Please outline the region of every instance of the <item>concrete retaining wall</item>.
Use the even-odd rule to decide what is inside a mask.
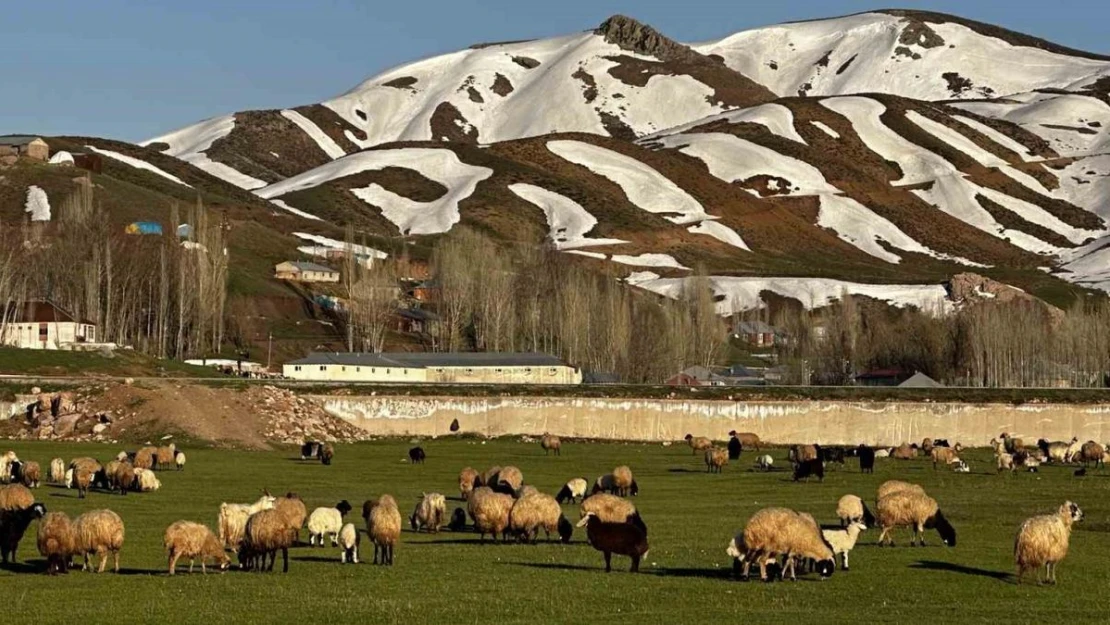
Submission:
[[[686,433],[723,440],[729,431],[754,432],[766,441],[794,443],[894,445],[930,437],[981,446],[1004,431],[1028,439],[1070,440],[1071,436],[1102,442],[1110,440],[1110,405],[1032,404],[1028,405],[888,402],[880,403],[819,401],[759,402],[494,397],[484,398],[343,397],[315,396],[315,400],[329,412],[377,435],[428,436],[448,434],[451,421],[458,418],[462,431],[490,435],[538,435],[546,432],[568,437],[657,441],[681,439]]]

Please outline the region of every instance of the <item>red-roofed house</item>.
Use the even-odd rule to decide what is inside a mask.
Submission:
[[[0,308],[0,344],[25,349],[71,349],[75,344],[96,342],[96,326],[91,321],[75,318],[69,313],[49,301],[32,300],[19,303],[11,302]]]

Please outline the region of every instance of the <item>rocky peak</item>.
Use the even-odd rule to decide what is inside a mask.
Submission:
[[[667,37],[652,27],[632,18],[622,15],[614,15],[603,22],[595,31],[608,42],[635,53],[651,56],[666,61],[673,61],[709,58],[698,54],[688,47]]]

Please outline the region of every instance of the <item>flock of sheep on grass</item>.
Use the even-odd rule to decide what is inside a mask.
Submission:
[[[459,472],[458,489],[467,509],[457,508],[448,516],[447,498],[441,493],[423,493],[408,521],[413,531],[466,530],[468,516],[480,538],[536,543],[542,530],[546,538],[570,542],[574,528],[561,509],[564,503],[580,504],[578,527],[585,527],[588,543],[603,554],[607,573],[614,554],[630,557],[633,573],[648,552],[648,528],[634,505],[624,497],[636,496],[640,490],[629,466],[619,466],[591,482],[585,478],[572,478],[553,496],[524,483],[523,473],[515,466],[496,466],[481,472],[467,466]],[[760,579],[795,578],[799,568],[831,577],[839,554],[843,570],[849,569],[849,555],[863,531],[874,525],[882,529],[877,543],[893,545],[892,530],[905,526],[914,532],[910,543],[925,545],[925,530],[936,529],[945,545],[956,546],[956,532],[936,503],[919,485],[890,479],[878,488],[874,515],[858,495],[843,495],[835,508],[841,525],[820,527],[812,515],[781,507],[759,509],[726,547],[737,575],[747,580],[753,562],[759,566]],[[288,550],[297,544],[302,527],[308,529],[310,546],[324,546],[326,541],[340,548],[340,563],[359,563],[360,531],[344,518],[354,509],[347,500],[309,512],[294,492],[278,498],[267,491],[254,503],[221,503],[215,532],[202,524],[181,519],[166,528],[163,541],[171,576],[180,560],[188,559],[190,573],[199,559],[203,573],[210,562],[226,570],[234,554],[243,570],[272,571],[279,551],[288,572]],[[72,520],[63,512],[49,512],[31,493],[42,480],[37,462],[23,462],[10,450],[0,458],[0,513],[0,545],[4,563],[15,560],[17,546],[33,519],[40,519],[36,544],[50,574],[67,572],[74,557],[83,557],[82,570],[91,568],[89,556],[100,556],[98,572],[103,572],[111,555],[117,572],[125,534],[123,520],[108,509],[89,511]],[[183,469],[185,454],[171,445],[123,452],[104,466],[94,459],[51,460],[47,481],[77,490],[82,498],[91,487],[116,492],[157,490],[159,483],[154,470]],[[1029,571],[1045,568],[1044,582],[1055,583],[1056,565],[1066,556],[1072,524],[1084,516],[1078,505],[1068,501],[1054,514],[1033,517],[1022,523],[1013,546],[1019,584]],[[920,445],[902,445],[893,449],[854,448],[795,445],[788,450],[795,480],[823,477],[826,463],[844,463],[846,457],[858,457],[862,472],[872,472],[876,457],[913,458],[922,450],[938,465],[967,466],[959,457],[961,445],[927,439]],[[1026,450],[1022,441],[1005,434],[993,441],[998,471],[1036,470],[1041,462],[1105,462],[1106,453],[1102,445],[1040,441],[1035,449]],[[385,494],[363,503],[361,513],[377,564],[392,565],[403,519],[394,497]],[[760,439],[754,434],[732,432],[727,448],[717,448],[709,438],[685,436],[694,454],[702,452],[708,472],[719,472],[745,448],[759,450]],[[330,465],[335,453],[332,445],[309,442],[302,447],[301,460],[316,459]],[[546,453],[561,454],[561,440],[545,434],[539,443]],[[756,467],[771,471],[774,459],[766,453],[757,457]],[[423,463],[427,454],[418,446],[408,452],[411,463]]]

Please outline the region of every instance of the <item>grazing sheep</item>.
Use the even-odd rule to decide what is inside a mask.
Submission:
[[[647,532],[647,527],[633,504],[625,499],[609,494],[601,493],[592,495],[584,500],[580,507],[580,517],[584,517],[589,513],[594,513],[603,521],[609,523],[629,523],[637,526]]]
[[[456,507],[451,516],[451,519],[447,526],[451,531],[457,532],[466,530],[467,520],[467,513],[462,507]]]
[[[945,545],[954,547],[956,543],[956,532],[941,512],[935,500],[923,493],[906,490],[901,490],[885,495],[878,500],[876,514],[876,523],[883,529],[878,541],[881,546],[886,539],[889,545],[893,546],[892,530],[897,527],[912,527],[914,532],[911,542],[911,547],[920,537],[920,544],[924,546],[924,530],[936,528]]]
[[[175,452],[174,458],[174,462],[177,470],[180,471],[184,469],[186,462],[186,454],[182,451],[179,450]]]
[[[860,534],[867,529],[868,525],[856,519],[843,528],[822,528],[822,535],[825,541],[832,549],[834,556],[838,554],[842,555],[842,570],[849,571],[849,562],[848,557],[849,553],[854,547]]]
[[[181,558],[189,558],[189,573],[193,572],[195,560],[199,558],[202,569],[202,573],[206,574],[206,561],[211,560],[218,563],[221,570],[226,570],[230,563],[230,559],[225,552],[219,540],[207,526],[193,522],[179,520],[168,526],[164,534],[163,543],[168,555],[168,567],[170,575],[174,575],[177,561]]]
[[[707,472],[716,473],[721,473],[724,465],[728,465],[729,457],[727,450],[715,447],[706,451],[704,459]]]
[[[304,526],[308,515],[308,511],[304,503],[298,495],[291,492],[287,492],[286,496],[277,498],[274,502],[273,508],[287,520],[288,525],[293,531],[293,544],[295,545],[299,540],[300,529]]]
[[[91,570],[89,555],[94,553],[100,557],[100,563],[97,573],[103,573],[110,553],[114,561],[113,571],[119,573],[119,555],[124,542],[125,533],[122,519],[113,511],[104,509],[87,512],[77,517],[73,522],[73,529],[75,538],[76,554],[83,556],[82,570]]]
[[[591,494],[602,493],[608,493],[622,496],[632,494],[634,490],[638,493],[630,468],[624,465],[615,468],[610,474],[606,474],[598,477],[591,490]]]
[[[323,465],[330,466],[334,457],[335,450],[333,445],[329,443],[324,443],[320,449],[319,454],[319,459]]]
[[[748,578],[752,561],[759,562],[761,579],[767,581],[767,565],[770,560],[782,556],[787,557],[783,573],[789,572],[791,579],[795,579],[795,563],[798,558],[816,560],[816,569],[822,578],[831,576],[835,569],[834,551],[825,541],[816,523],[811,515],[784,508],[765,508],[753,514],[745,527],[740,544],[744,545],[742,578]]]
[[[315,459],[319,457],[319,452],[321,448],[321,443],[313,441],[306,441],[301,448],[301,460]]]
[[[71,558],[76,554],[76,539],[72,523],[67,515],[62,512],[52,512],[44,514],[40,520],[37,537],[37,545],[39,553],[47,559],[47,574],[54,575],[61,573],[66,573],[70,565]]]
[[[41,504],[36,504],[32,492],[20,483],[0,487],[0,561],[4,562],[15,561],[18,545],[31,521],[45,514],[45,507]]]
[[[934,447],[930,453],[934,470],[936,470],[938,464],[950,465],[960,461],[955,451],[951,448],[945,447]]]
[[[339,546],[341,549],[341,563],[351,563],[356,564],[359,562],[358,557],[358,553],[360,541],[360,535],[356,527],[353,523],[347,523],[341,529],[339,535]]]
[[[862,444],[857,448],[857,455],[859,459],[861,473],[873,473],[876,455],[876,452],[869,446]]]
[[[506,466],[499,471],[496,481],[491,487],[495,492],[511,495],[515,495],[519,491],[523,484],[524,479],[521,471],[516,466]]]
[[[792,464],[798,464],[813,460],[818,459],[818,452],[816,446],[812,445],[793,445],[789,451],[789,459]]]
[[[56,485],[64,484],[66,467],[64,460],[60,458],[53,458],[50,464],[49,475],[49,482]]]
[[[333,508],[322,507],[316,508],[308,518],[307,523],[309,534],[309,545],[314,546],[318,537],[320,547],[324,546],[325,535],[331,534],[332,546],[338,545],[338,533],[342,528],[344,516],[353,509],[348,500],[342,500]]]
[[[217,530],[219,539],[224,548],[233,552],[238,552],[244,539],[247,520],[252,515],[263,510],[272,509],[277,499],[265,491],[263,496],[252,504],[221,503],[217,520]]]
[[[915,458],[917,455],[917,450],[914,446],[904,443],[890,453],[892,458],[900,460],[907,460]]]
[[[713,443],[711,439],[704,437],[694,437],[690,434],[687,434],[684,438],[692,449],[693,455],[697,455],[698,452],[702,452],[713,447]]]
[[[1039,439],[1037,445],[1044,455],[1046,461],[1056,463],[1062,463],[1067,461],[1070,445],[1071,444],[1059,441],[1055,442],[1049,442],[1044,439]],[[1078,440],[1073,438],[1073,443]]]
[[[1067,555],[1071,530],[1073,523],[1082,521],[1084,515],[1079,506],[1071,501],[1066,501],[1055,514],[1035,516],[1022,523],[1015,539],[1014,555],[1017,568],[1017,583],[1020,584],[1027,571],[1045,566],[1045,583],[1056,584],[1056,567]],[[1038,571],[1038,581],[1042,580]]]
[[[139,488],[139,479],[136,474],[136,469],[127,461],[113,461],[108,464],[105,470],[108,476],[109,486],[111,490],[119,490],[121,495],[126,495],[127,491]]]
[[[160,470],[169,468],[174,466],[174,458],[176,451],[176,446],[173,442],[167,446],[159,447],[155,453],[155,468]]]
[[[497,484],[500,471],[503,469],[499,466],[494,466],[489,469],[480,475],[476,486],[484,486],[492,488]]]
[[[126,461],[130,462],[134,458],[134,454],[130,453],[126,451],[120,451],[115,458],[116,460],[121,462]]]
[[[470,467],[465,467],[460,471],[459,478],[459,488],[460,494],[463,500],[467,500],[470,494],[477,485],[481,477],[477,471]]]
[[[546,455],[553,451],[557,457],[561,455],[561,441],[559,437],[545,433],[541,438],[540,444],[542,449],[544,449]]]
[[[369,511],[365,516],[368,536],[375,546],[374,564],[379,564],[379,550],[381,555],[380,561],[381,565],[392,565],[394,561],[394,548],[399,539],[401,531],[401,516],[394,498],[387,494],[383,494],[374,502],[366,502],[371,504]],[[506,497],[511,501],[511,497],[500,495],[494,495]],[[364,503],[364,511],[367,509]]]
[[[1083,462],[1085,466],[1093,462],[1096,469],[1106,467],[1103,463],[1103,457],[1106,452],[1104,447],[1098,443],[1093,441],[1088,441],[1082,445],[1078,458]]]
[[[79,498],[84,498],[93,483],[103,478],[105,485],[107,481],[106,476],[103,472],[103,468],[97,460],[91,458],[83,457],[72,460],[69,468],[72,472],[72,480],[69,480],[70,475],[67,471],[67,487],[74,487],[78,489],[78,494]]]
[[[150,470],[154,468],[156,455],[158,450],[157,447],[147,446],[139,449],[136,453],[132,464],[137,468]]]
[[[875,524],[875,520],[874,516],[860,497],[850,494],[841,497],[838,501],[836,511],[837,516],[841,522],[841,526],[845,527],[854,522],[860,521],[869,527]]]
[[[757,460],[757,465],[760,469],[764,471],[768,471],[772,470],[774,461],[773,457],[768,454],[765,454],[760,456]]]
[[[595,549],[602,552],[606,563],[606,573],[611,572],[611,558],[613,554],[624,555],[631,557],[631,565],[630,572],[638,572],[641,559],[648,553],[649,549],[646,529],[625,523],[604,522],[595,512],[589,512],[578,522],[577,527],[586,527],[588,543]]]
[[[924,490],[920,485],[897,480],[888,480],[878,487],[876,499],[880,499],[892,493],[900,491],[909,491],[924,494]]]
[[[282,552],[283,560],[283,573],[288,573],[288,549],[294,545],[300,527],[291,525],[289,517],[276,508],[262,510],[250,516],[247,521],[239,557],[247,563],[247,568],[259,571],[272,571],[278,550]],[[267,556],[269,556],[269,565],[267,568]]]
[[[794,468],[793,479],[796,482],[804,479],[808,482],[809,476],[816,476],[819,480],[823,482],[824,472],[824,463],[819,459],[815,458],[796,463]]]
[[[509,519],[509,529],[523,542],[537,542],[539,529],[543,529],[548,540],[557,532],[564,543],[569,542],[573,531],[573,527],[563,514],[558,502],[549,495],[538,492],[523,496],[516,501],[510,510]]]
[[[38,488],[41,480],[41,467],[38,462],[32,461],[26,461],[21,464],[18,477],[18,481],[28,488]]]
[[[137,485],[137,489],[141,492],[150,492],[158,490],[161,485],[160,480],[152,470],[137,468],[133,470]]]
[[[754,433],[746,432],[737,432],[734,430],[729,432],[730,438],[736,438],[740,443],[742,448],[751,448],[759,452],[761,442],[760,437]]]
[[[481,487],[474,490],[468,503],[469,513],[474,522],[475,528],[480,533],[480,542],[484,542],[484,536],[489,533],[495,542],[506,537],[510,513],[514,503],[512,497],[493,491],[487,487]]]
[[[431,533],[437,533],[444,524],[446,519],[446,498],[440,493],[423,493],[410,519],[410,525],[413,531],[418,531],[424,527]]]
[[[1002,440],[1003,445],[1006,452],[1013,454],[1024,449],[1024,441],[1020,438],[1013,438],[1007,433],[1003,432],[1000,436]]]
[[[423,464],[426,458],[426,454],[422,447],[417,446],[410,449],[408,453],[409,459],[412,464]]]
[[[921,444],[920,448],[925,454],[930,455],[934,447],[934,443],[933,439],[929,438],[925,438]]]
[[[588,482],[585,478],[573,478],[566,483],[556,495],[556,501],[561,504],[568,501],[572,503],[577,503],[585,499]]]
[[[20,460],[18,458],[14,451],[9,450],[2,455],[0,455],[0,482],[5,484],[10,483],[12,475],[12,465]]]
[[[996,452],[996,468],[998,473],[1005,471],[1013,472],[1015,469],[1014,455],[1001,450]]]
[[[728,457],[729,460],[738,460],[741,456],[743,448],[742,442],[734,434],[731,435],[727,445]]]
[[[844,467],[845,463],[845,459],[850,452],[855,450],[847,450],[842,447],[825,447],[814,445],[817,449],[819,459],[826,463],[838,464]]]

